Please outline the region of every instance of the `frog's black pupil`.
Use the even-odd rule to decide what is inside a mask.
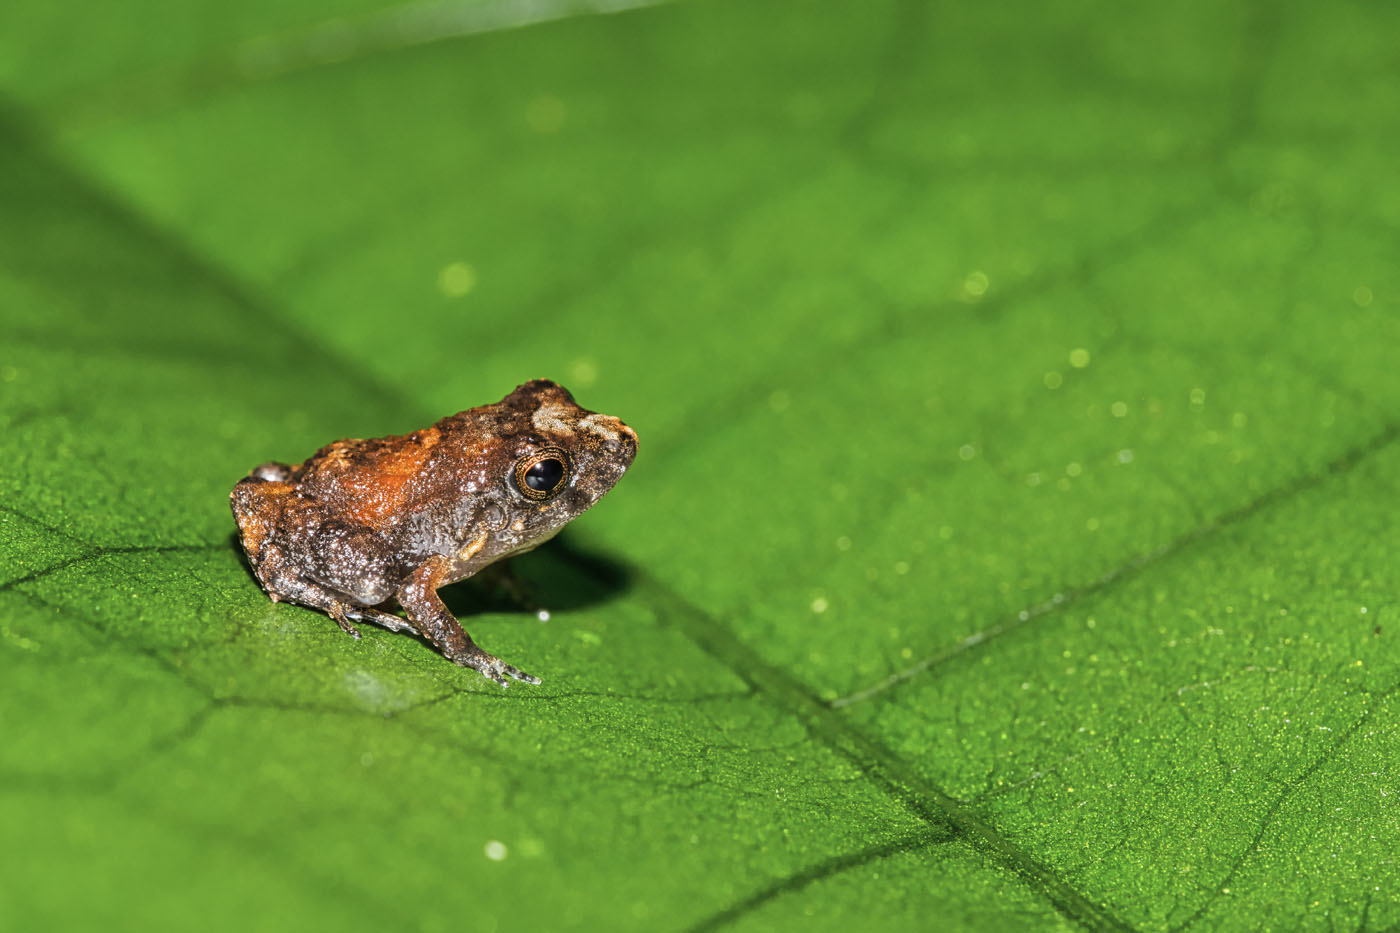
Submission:
[[[564,465],[559,459],[547,458],[534,463],[525,473],[525,482],[533,490],[540,492],[550,492],[558,485],[564,475]]]

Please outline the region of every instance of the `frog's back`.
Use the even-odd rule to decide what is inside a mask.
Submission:
[[[442,438],[441,432],[435,426],[406,435],[371,439],[345,439],[323,447],[292,472],[291,481],[297,484],[302,495],[312,499],[341,518],[376,528],[384,527],[393,516],[400,512],[414,495],[416,483]]]

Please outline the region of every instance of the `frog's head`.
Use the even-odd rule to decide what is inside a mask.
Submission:
[[[636,433],[618,418],[580,408],[567,389],[549,380],[534,380],[520,386],[493,407],[493,432],[503,450],[497,477],[509,515],[508,525],[499,534],[504,553],[518,553],[544,542],[575,517],[588,509],[613,487],[633,462],[638,446]]]

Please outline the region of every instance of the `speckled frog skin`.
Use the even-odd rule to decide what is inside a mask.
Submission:
[[[231,505],[251,567],[269,597],[323,610],[358,639],[350,620],[364,620],[395,631],[418,633],[456,664],[475,669],[504,687],[509,677],[536,685],[540,681],[478,648],[437,595],[438,587],[469,577],[493,562],[538,547],[606,494],[630,466],[637,450],[637,435],[619,419],[580,408],[566,388],[547,380],[534,380],[518,387],[498,403],[472,408],[405,436],[334,441],[297,466],[274,462],[260,465],[232,489]],[[384,610],[396,604],[404,609],[407,619]]]

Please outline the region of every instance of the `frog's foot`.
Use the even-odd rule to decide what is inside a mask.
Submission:
[[[351,635],[354,639],[358,640],[362,637],[359,632],[352,624],[347,616],[347,606],[337,601],[331,604],[326,610],[330,617],[335,620],[342,630]]]
[[[418,634],[418,629],[408,620],[397,615],[373,608],[361,606],[349,606],[345,608],[345,615],[351,619],[368,622],[392,631],[401,633]]]
[[[528,674],[483,651],[473,644],[471,652],[467,655],[453,659],[456,664],[475,669],[484,676],[503,687],[509,686],[508,677],[533,685],[540,685],[541,679]]]

